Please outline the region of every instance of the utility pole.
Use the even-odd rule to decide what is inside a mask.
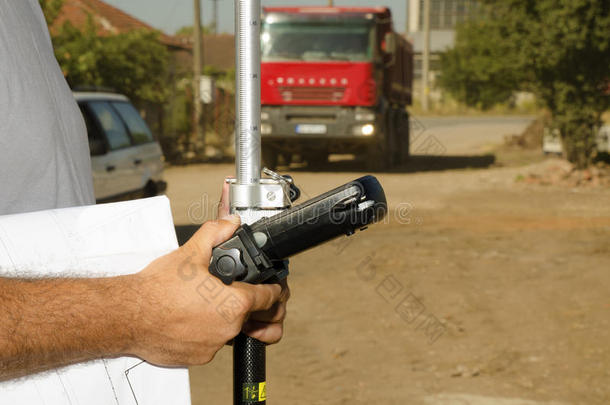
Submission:
[[[213,33],[214,35],[218,35],[218,0],[212,0],[213,4]]]
[[[405,37],[407,37],[409,33],[409,18],[410,2],[409,0],[405,0],[406,5],[405,8]]]
[[[334,5],[334,4],[333,0],[328,0],[328,5],[329,7],[333,7]]]
[[[193,56],[194,62],[193,69],[193,105],[194,109],[193,114],[193,130],[191,142],[191,150],[195,152],[199,143],[204,144],[204,135],[202,125],[202,109],[200,77],[202,73],[203,61],[202,33],[201,20],[201,0],[194,0],[194,18],[193,41]]]
[[[423,30],[424,30],[423,52],[422,69],[422,107],[423,111],[429,111],[429,73],[430,51],[430,0],[424,0]]]

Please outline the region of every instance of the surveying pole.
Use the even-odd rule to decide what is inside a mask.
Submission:
[[[235,0],[236,26],[235,40],[236,44],[236,138],[235,142],[236,154],[236,179],[232,182],[230,190],[231,211],[241,217],[242,223],[250,224],[265,216],[270,216],[290,206],[288,182],[274,174],[274,178],[261,179],[261,135],[260,131],[261,113],[260,75],[261,60],[260,41],[261,0]],[[265,344],[241,333],[234,339],[233,348],[234,383],[234,405],[266,404],[266,355]]]

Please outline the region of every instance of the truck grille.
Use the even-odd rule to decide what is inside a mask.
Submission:
[[[317,124],[328,123],[332,123],[336,122],[337,118],[336,114],[317,114],[313,113],[309,115],[307,114],[287,114],[286,117],[287,121],[291,122],[300,123],[313,123]]]
[[[280,87],[279,90],[284,101],[341,101],[345,94],[345,88],[339,87]]]

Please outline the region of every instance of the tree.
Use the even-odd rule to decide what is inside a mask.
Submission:
[[[608,88],[610,75],[610,3],[606,0],[481,0],[480,16],[458,29],[455,48],[443,55],[441,85],[458,99],[471,105],[490,106],[509,97],[511,88],[533,91],[551,113],[553,125],[558,129],[562,137],[566,157],[579,167],[585,167],[592,161],[595,151],[595,135],[601,123],[601,114],[610,107]]]
[[[39,2],[43,11],[46,21],[49,26],[53,23],[58,16],[60,12],[64,2],[64,0],[39,0]]]
[[[162,103],[167,95],[167,69],[169,57],[166,47],[159,42],[158,33],[145,30],[138,30],[107,36],[99,36],[93,20],[90,16],[84,29],[77,28],[67,21],[53,36],[56,57],[68,82],[73,88],[79,86],[94,86],[111,88],[126,95],[136,103],[143,102]]]
[[[457,27],[457,40],[454,48],[448,50],[441,55],[441,65],[442,69],[439,84],[458,100],[470,106],[486,110],[499,103],[503,103],[511,98],[514,91],[520,84],[519,73],[514,68],[516,62],[507,60],[511,57],[510,45],[501,40],[500,33],[489,19],[475,19]]]

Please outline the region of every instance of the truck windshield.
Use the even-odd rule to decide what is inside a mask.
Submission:
[[[370,61],[373,57],[373,25],[360,22],[349,23],[339,22],[313,22],[292,21],[266,24],[262,27],[261,41],[262,55],[263,61]]]

